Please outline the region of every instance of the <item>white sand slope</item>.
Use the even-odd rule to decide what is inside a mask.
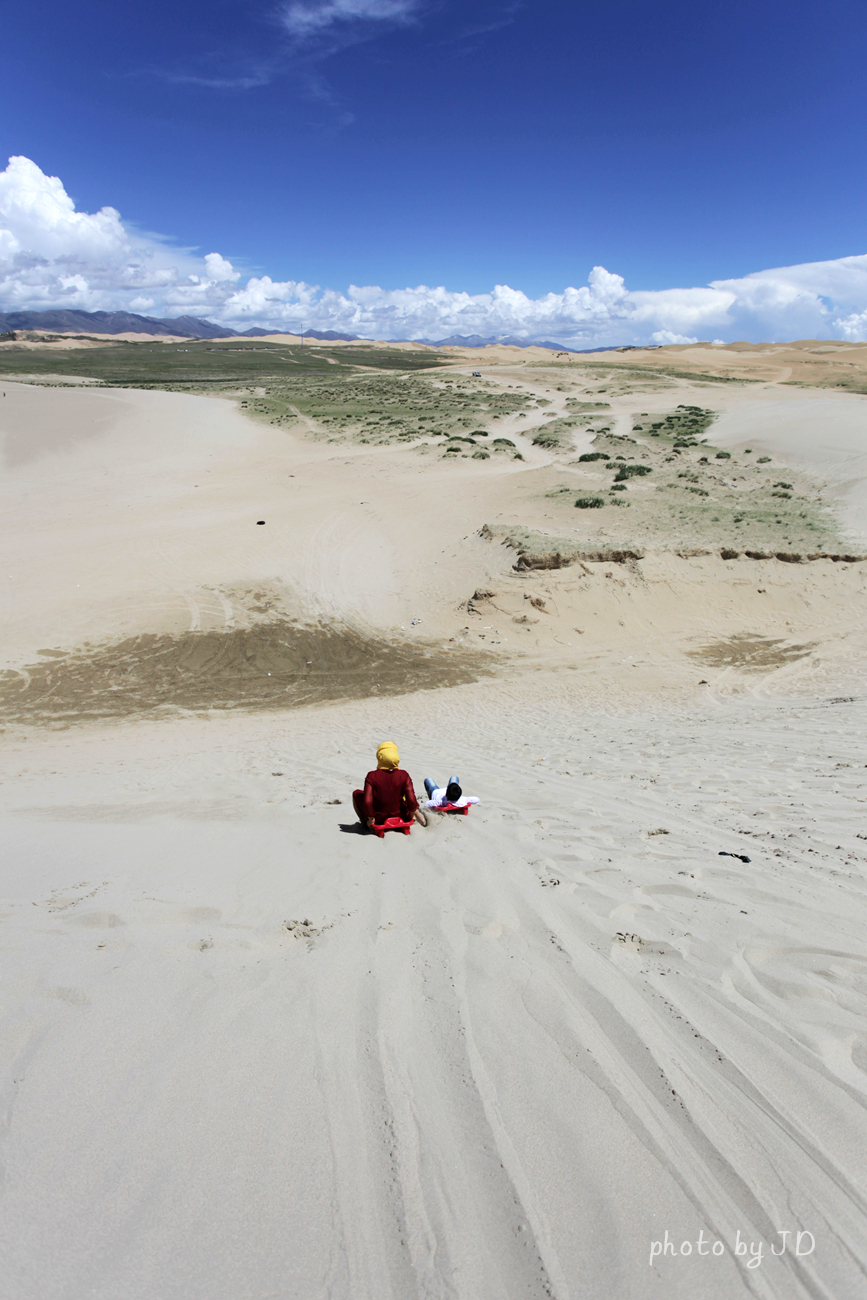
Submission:
[[[754,445],[755,453],[772,452],[793,467],[803,467],[827,484],[841,504],[846,525],[859,542],[867,542],[867,402],[863,397],[794,392],[786,394],[777,389],[760,401],[743,400],[723,413],[713,428],[714,442],[723,447]]]
[[[864,848],[862,703],[715,702],[690,712],[588,712],[551,686],[528,699],[494,685],[382,706],[363,703],[280,720],[189,722],[166,743],[164,725],[27,740],[9,757],[28,766],[28,784],[5,786],[4,1041],[12,1058],[5,1096],[3,1255],[9,1296],[392,1296],[855,1296],[864,1258]],[[413,777],[453,766],[484,802],[468,816],[381,841],[351,833],[347,793],[380,735],[399,735]],[[779,1231],[802,1229],[817,1239],[812,1256],[767,1258],[749,1273],[733,1253],[738,1237],[780,1247]],[[724,1257],[661,1259],[649,1266],[650,1245],[668,1230],[674,1241],[722,1240]]]
[[[48,730],[34,714],[6,715],[0,788],[0,1273],[4,1300],[396,1300],[834,1298],[861,1295],[867,1269],[867,1038],[864,565],[651,554],[637,567],[591,564],[520,577],[511,552],[476,535],[483,521],[546,526],[550,502],[531,483],[547,462],[528,442],[526,462],[441,464],[402,449],[316,443],[249,423],[226,402],[164,394],[56,390],[7,385],[2,552],[4,665],[27,674],[39,654],[145,634],[216,632],[280,616],[341,619],[355,629],[487,651],[493,675],[456,688],[298,709],[224,712],[197,707]],[[726,393],[721,437],[767,446],[786,465],[786,411],[792,411],[791,462],[817,463],[798,431],[822,404],[842,466],[823,475],[851,504],[850,534],[863,527],[858,399],[767,387]],[[478,808],[384,840],[357,833],[349,799],[384,738],[394,738],[416,786],[456,770]]]

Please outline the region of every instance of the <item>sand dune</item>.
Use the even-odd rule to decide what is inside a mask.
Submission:
[[[602,469],[576,457],[607,443],[590,421],[540,445],[537,431],[570,415],[560,369],[523,358],[490,381],[534,393],[533,408],[498,421],[523,459],[443,452],[443,439],[367,443],[300,420],[292,430],[250,421],[231,401],[174,394],[4,385],[3,560],[2,1013],[2,1271],[10,1300],[445,1297],[672,1298],[856,1296],[867,1258],[865,1159],[865,599],[864,397],[794,388],[778,378],[743,386],[611,372],[609,431],[624,438],[683,403],[717,410],[712,439],[733,457],[702,466],[697,443],[676,455],[639,441],[626,452],[653,472],[628,481],[629,508],[575,510],[573,499]],[[383,738],[395,738],[416,785],[456,770],[479,808],[384,841],[357,833],[349,799]],[[759,551],[726,504],[786,478],[777,545]],[[829,544],[790,554],[807,519]],[[732,363],[777,364],[777,352],[730,350]],[[455,376],[478,367],[475,356],[455,360]],[[767,475],[746,457],[771,456]]]

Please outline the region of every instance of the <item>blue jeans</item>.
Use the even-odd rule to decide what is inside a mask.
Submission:
[[[434,790],[438,788],[435,782],[431,780],[431,778],[426,777],[424,780],[424,785],[428,795],[428,798],[432,798]],[[458,777],[453,775],[449,777],[446,787],[451,783],[459,784]]]

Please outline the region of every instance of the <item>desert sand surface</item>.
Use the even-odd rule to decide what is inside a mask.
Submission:
[[[36,331],[14,331],[15,339],[0,340],[0,358],[4,352],[23,347],[30,350],[65,351],[70,349],[102,347],[114,343],[189,343],[187,336],[177,335],[161,335],[157,336],[135,332],[125,332],[105,334],[96,331],[87,335],[58,335],[54,333],[40,334]]]
[[[775,349],[662,349],[601,360],[460,353],[430,383],[483,381],[523,401],[487,422],[512,450],[476,458],[483,441],[340,435],[306,412],[287,426],[224,397],[2,381],[2,766],[0,1263],[9,1300],[265,1300],[553,1297],[610,1300],[857,1296],[867,1271],[865,670],[867,396],[790,382],[806,344]],[[350,802],[383,739],[394,739],[416,786],[456,773],[480,806],[383,839],[359,832]],[[677,410],[713,412],[703,442],[653,428]],[[710,366],[775,368],[747,383],[702,381]],[[616,464],[635,467],[613,509]],[[605,508],[575,509],[576,493],[604,496]]]

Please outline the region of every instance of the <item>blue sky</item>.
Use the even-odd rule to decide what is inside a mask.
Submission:
[[[153,231],[201,254],[217,251],[242,275],[330,288],[432,286],[479,296],[505,284],[534,300],[585,283],[592,266],[604,266],[636,292],[705,285],[771,269],[864,254],[867,9],[862,0],[754,0],[717,6],[674,0],[612,4],[486,0],[294,0],[281,4],[247,0],[150,0],[137,6],[96,0],[26,6],[1,0],[4,38],[0,50],[0,160],[21,155],[61,182],[81,214],[117,208],[128,231]],[[857,295],[836,305],[851,316],[867,308]]]

